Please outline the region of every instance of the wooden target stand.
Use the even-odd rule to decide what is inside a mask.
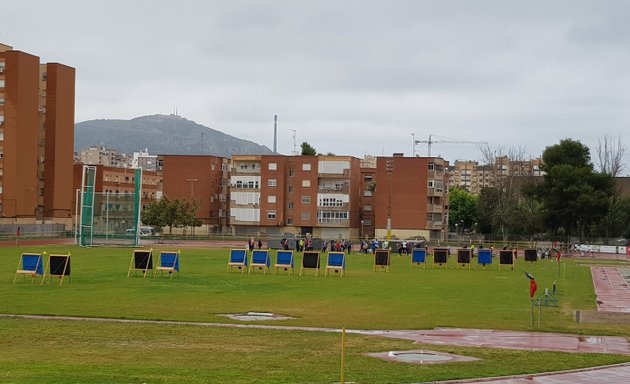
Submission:
[[[248,262],[247,253],[247,249],[230,249],[227,267],[227,271],[229,272],[236,268],[241,270],[241,273],[244,273],[245,269],[247,269]]]
[[[448,268],[448,248],[434,248],[433,251],[433,259],[432,268],[436,268],[435,267],[437,263],[439,267],[440,266],[444,265],[447,270]]]
[[[299,275],[302,276],[305,270],[315,270],[315,275],[318,276],[320,269],[320,253],[316,251],[305,251],[303,253],[302,262],[300,270]]]
[[[70,253],[67,254],[50,254],[48,258],[47,264],[42,278],[41,285],[43,285],[46,281],[46,277],[50,277],[50,283],[52,283],[52,277],[58,277],[60,281],[59,283],[60,287],[63,283],[66,276],[71,280],[71,270]]]
[[[278,275],[279,268],[284,270],[289,274],[294,274],[294,255],[292,250],[278,250],[276,256],[276,262],[274,265],[274,273]]]
[[[373,273],[376,269],[378,267],[388,272],[390,271],[391,261],[391,254],[389,249],[377,249],[374,254],[374,258]]]
[[[31,285],[37,276],[43,276],[44,272],[44,264],[43,257],[46,253],[42,253],[22,253],[20,257],[13,281],[13,284],[15,284],[16,280],[19,275],[23,276],[24,280],[25,280],[27,276],[31,277]]]
[[[344,252],[329,252],[328,255],[325,273],[325,276],[327,276],[329,271],[333,271],[334,273],[338,273],[342,278],[345,271],[345,257],[346,257]]]
[[[493,261],[493,254],[492,249],[480,249],[478,253],[477,260],[477,265],[483,268],[487,266],[491,266]]]
[[[418,266],[422,265],[422,268],[426,268],[426,260],[427,252],[425,248],[413,248],[411,254],[411,267]]]
[[[249,266],[248,273],[252,273],[256,269],[262,270],[265,275],[268,272],[270,267],[270,261],[269,250],[257,249],[252,251],[251,262]]]
[[[538,251],[535,249],[524,249],[524,260],[527,262],[537,262],[538,260]]]
[[[457,250],[457,268],[458,270],[461,264],[462,268],[466,268],[470,270],[471,266],[472,252],[472,250],[468,248],[461,248]]]
[[[515,258],[515,251],[513,250],[501,250],[499,253],[499,270],[501,270],[501,265],[508,266],[513,272],[514,270]]]
[[[145,279],[149,270],[153,271],[153,262],[152,249],[147,250],[134,250],[130,262],[127,277],[130,277],[132,271],[134,272],[134,276],[139,270],[143,275]]]

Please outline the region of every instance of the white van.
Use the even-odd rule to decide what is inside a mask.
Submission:
[[[158,234],[157,233],[153,227],[147,226],[140,226],[138,231],[140,237],[146,237],[155,236]],[[131,228],[126,230],[126,235],[129,236],[134,236],[135,234],[135,228]]]

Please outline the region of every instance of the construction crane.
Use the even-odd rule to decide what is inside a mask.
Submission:
[[[428,136],[428,140],[416,140],[414,135],[414,158],[415,156],[415,145],[422,143],[426,143],[428,148],[428,157],[431,157],[431,148],[434,143],[445,143],[468,144],[488,144],[488,142],[482,141],[473,141],[461,140],[437,136],[430,134]],[[433,139],[433,137],[437,137],[437,139]]]

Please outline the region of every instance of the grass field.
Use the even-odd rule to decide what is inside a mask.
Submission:
[[[519,258],[514,271],[491,269],[455,269],[409,268],[409,258],[393,256],[391,272],[372,271],[372,257],[357,254],[349,255],[346,277],[299,275],[226,272],[227,250],[181,249],[181,276],[161,278],[126,277],[132,250],[121,248],[10,247],[0,249],[0,313],[54,315],[205,322],[240,323],[219,315],[257,311],[288,315],[294,319],[260,324],[360,329],[417,329],[447,327],[530,330],[529,282],[522,271],[526,270],[535,276],[541,291],[558,281],[560,308],[544,308],[540,331],[588,334],[628,335],[629,326],[574,323],[574,310],[595,310],[595,301],[589,269],[567,260],[559,271],[556,264],[548,261],[525,265]],[[125,382],[136,383],[201,382],[320,383],[339,381],[340,334],[309,332],[162,325],[11,319],[0,319],[0,367],[0,382],[35,383],[38,377],[45,377],[47,382]],[[628,361],[629,357],[428,346],[423,347],[481,357],[481,361],[427,366],[416,366],[381,361],[363,355],[370,352],[424,348],[408,342],[355,335],[348,335],[346,380],[364,383],[411,382],[549,371]],[[72,256],[72,281],[60,286],[53,284],[12,283],[20,251],[70,252]]]

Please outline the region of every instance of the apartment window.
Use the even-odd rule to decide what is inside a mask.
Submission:
[[[271,195],[269,196],[268,197],[267,202],[270,203],[276,203],[276,197],[275,195]]]
[[[2,132],[0,132],[0,141],[3,141],[4,139],[4,133]]]
[[[302,165],[302,170],[305,171],[311,171],[311,165],[310,163],[306,163]]]
[[[293,225],[293,218],[287,218],[287,225]]]
[[[295,204],[291,201],[290,203],[289,201],[287,205],[288,209],[293,209],[294,205]]]
[[[290,169],[289,172],[289,176],[292,177],[296,174],[295,173],[294,169]]]
[[[368,225],[372,225],[372,221],[369,219],[364,219],[363,221],[363,225],[370,226]]]
[[[310,204],[310,196],[302,196],[301,199],[302,204]]]
[[[294,187],[293,186],[289,186],[288,188],[288,192],[291,193],[294,191]]]
[[[343,201],[339,199],[333,198],[323,197],[325,198],[320,198],[319,203],[320,206],[327,207],[339,207],[343,206]]]
[[[276,212],[275,210],[273,211],[267,211],[267,219],[276,219]]]
[[[276,187],[277,185],[277,180],[275,179],[269,179],[267,184],[268,184],[269,187]]]
[[[372,181],[373,179],[373,175],[365,175],[364,177],[364,181]]]
[[[301,220],[304,221],[310,220],[310,213],[308,212],[301,212]]]
[[[5,86],[5,80],[0,80],[0,88],[4,88]]]
[[[363,208],[364,211],[372,211],[372,205],[364,205]]]
[[[4,105],[5,103],[4,98],[0,98],[0,105]]]
[[[310,187],[310,180],[302,180],[302,187]]]
[[[435,168],[435,164],[433,163],[429,163],[428,165],[428,169],[429,171],[433,171]]]
[[[268,166],[268,170],[275,170],[273,171],[277,170],[277,163],[269,163]]]

